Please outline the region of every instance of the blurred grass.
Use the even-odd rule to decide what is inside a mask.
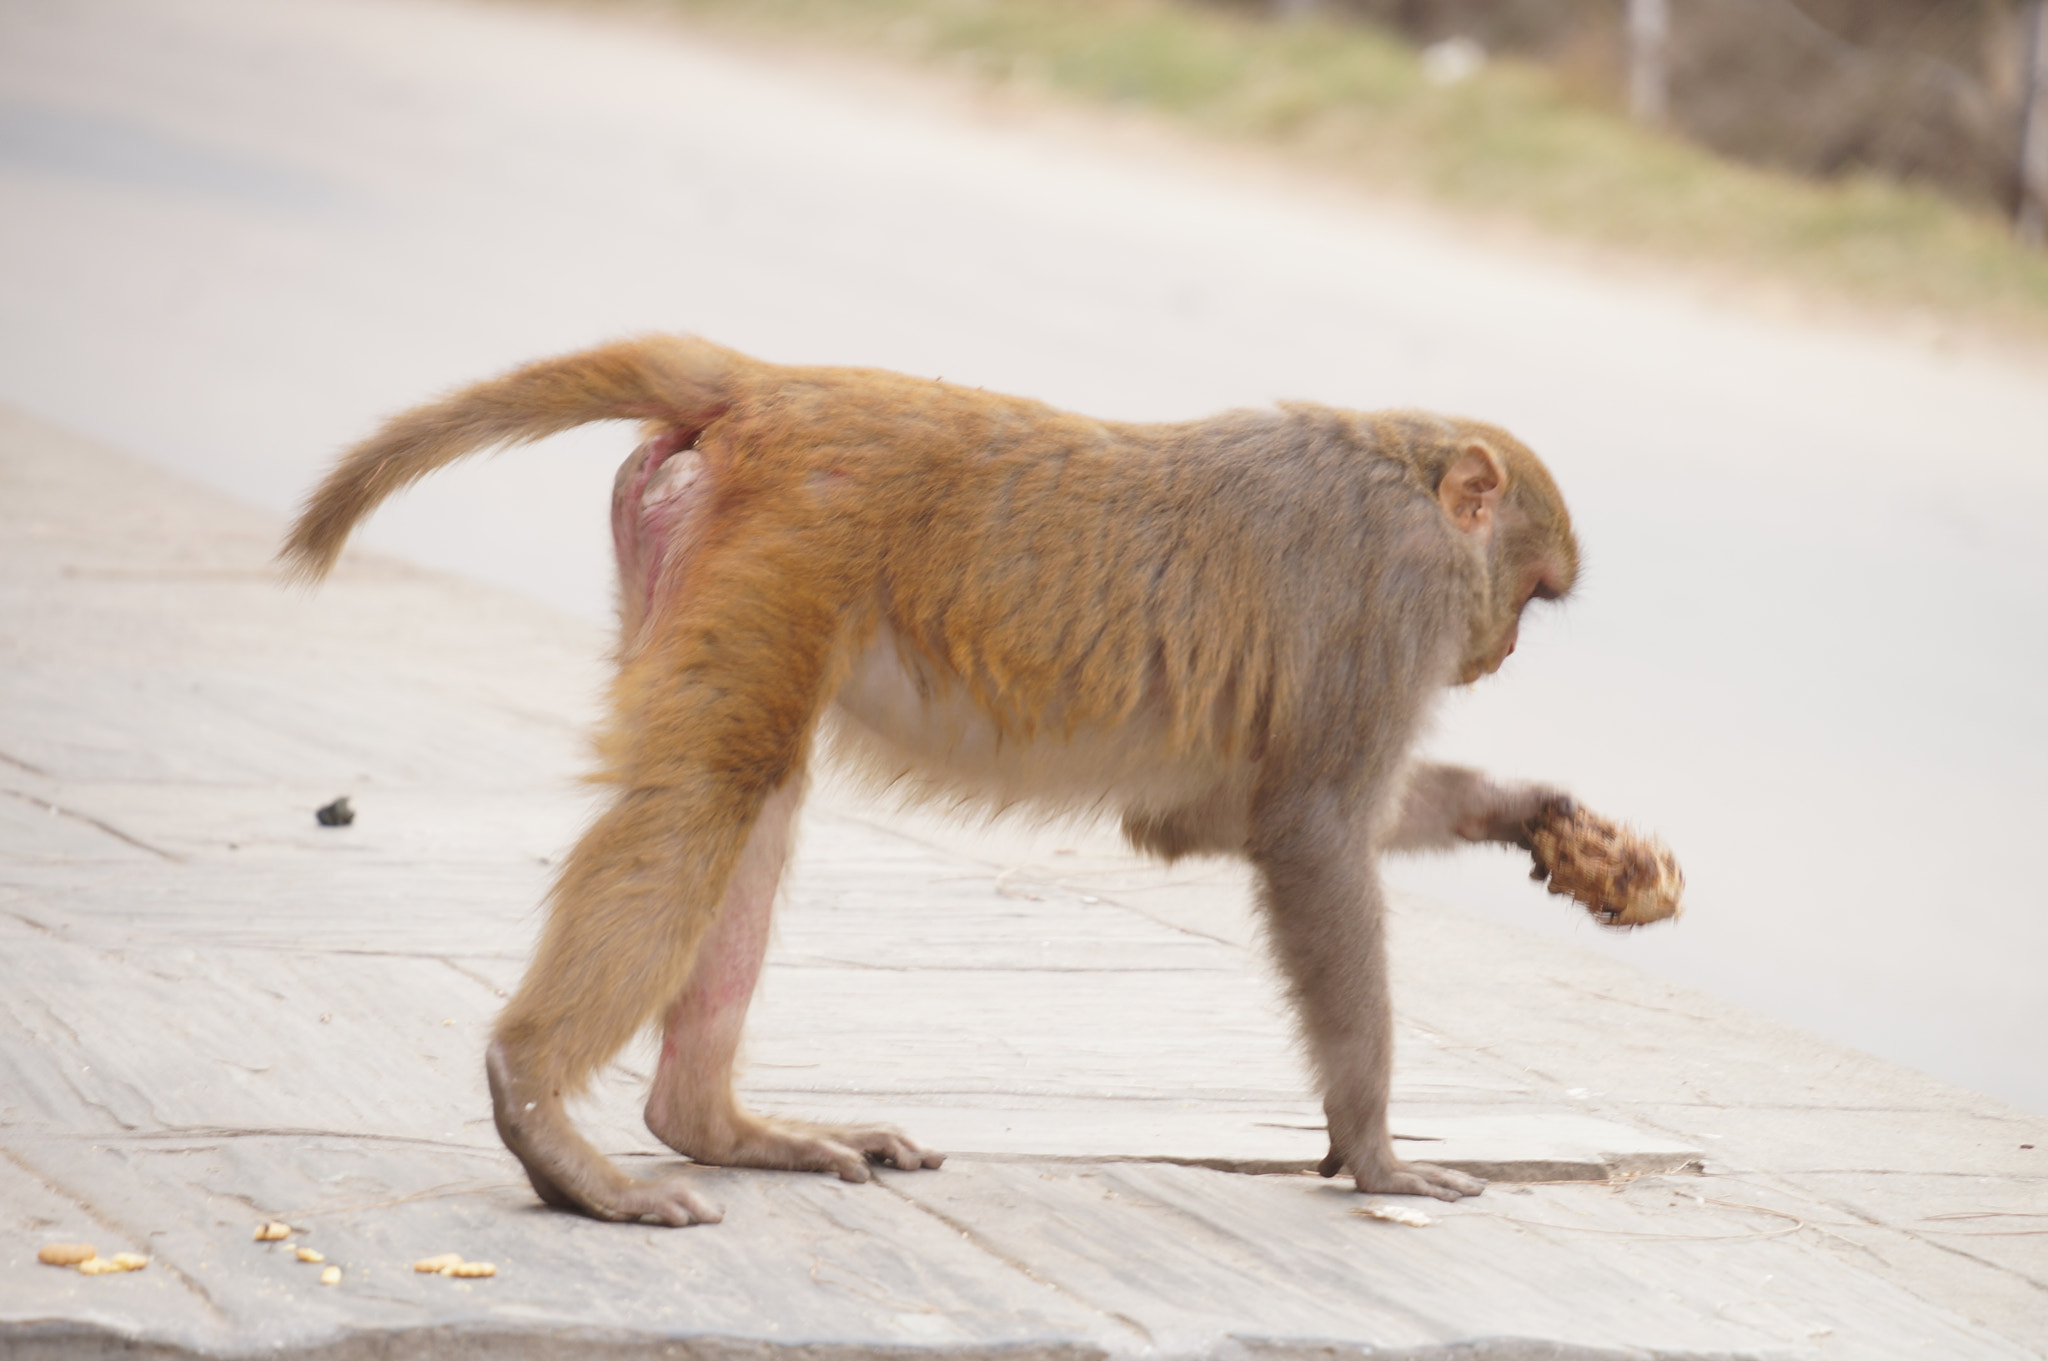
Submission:
[[[1419,54],[1388,32],[1315,19],[1276,24],[1246,13],[1166,0],[660,0],[659,7],[694,20],[965,70],[981,81],[1152,111],[1209,136],[1272,146],[1365,183],[1654,260],[1736,267],[1850,301],[1918,310],[2048,340],[2048,254],[2013,242],[2003,220],[1919,187],[1868,177],[1821,183],[1747,167],[1632,123],[1603,96],[1533,64],[1495,60],[1457,84],[1431,81]]]

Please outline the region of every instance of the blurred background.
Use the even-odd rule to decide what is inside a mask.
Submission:
[[[2021,147],[2036,7],[2019,0],[1503,0],[1240,0],[1246,9],[1286,17],[1346,17],[1389,27],[1421,45],[1460,41],[1553,66],[1588,95],[1627,105],[1715,151],[1822,178],[1869,171],[1935,186],[1959,199],[2018,213],[2023,192]]]
[[[695,331],[773,360],[878,365],[1026,394],[1108,418],[1177,419],[1292,397],[1363,408],[1422,405],[1501,422],[1542,452],[1570,497],[1588,556],[1580,592],[1532,621],[1501,676],[1447,699],[1432,751],[1571,786],[1592,806],[1662,832],[1687,865],[1691,910],[1680,925],[1615,937],[1526,882],[1513,856],[1479,853],[1389,867],[1403,891],[1556,935],[2012,1102],[2048,1112],[2048,896],[2042,878],[2048,671],[2048,266],[2026,227],[2037,36],[2026,4],[1826,0],[1173,3],[1162,0],[665,0],[571,5],[493,0],[9,0],[0,31],[0,398],[285,513],[337,451],[394,410],[514,363],[644,329]],[[633,432],[601,427],[439,476],[378,516],[367,542],[600,621],[609,614],[608,493]]]

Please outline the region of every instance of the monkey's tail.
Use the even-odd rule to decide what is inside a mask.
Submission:
[[[329,573],[353,527],[387,498],[433,471],[492,446],[523,444],[600,419],[666,420],[699,431],[729,405],[728,389],[735,370],[746,362],[738,354],[693,337],[650,335],[531,364],[393,417],[376,433],[346,452],[308,499],[279,554],[290,578],[315,582]]]

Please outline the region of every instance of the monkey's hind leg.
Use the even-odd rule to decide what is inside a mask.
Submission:
[[[792,827],[801,797],[801,780],[792,778],[769,798],[752,832],[687,983],[665,1013],[660,1061],[644,1113],[649,1129],[668,1146],[702,1164],[835,1172],[845,1181],[868,1181],[870,1159],[908,1170],[939,1167],[944,1159],[888,1128],[841,1128],[765,1119],[743,1109],[732,1090],[732,1070],[746,1015],[766,952],[774,895],[788,854]]]
[[[719,1221],[720,1213],[681,1176],[643,1182],[626,1176],[575,1130],[564,1103],[677,993],[691,970],[761,811],[776,795],[751,794],[700,771],[670,784],[624,790],[577,844],[554,890],[546,929],[526,978],[497,1023],[486,1061],[497,1127],[543,1201],[604,1219],[631,1220],[651,1216],[673,1226]]]

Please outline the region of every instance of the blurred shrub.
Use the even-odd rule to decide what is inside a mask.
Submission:
[[[1671,20],[1669,111],[1676,129],[1721,152],[1823,178],[1871,171],[1932,186],[1967,201],[2010,209],[2016,200],[2021,48],[2020,0],[1668,0]],[[1493,52],[1533,57],[1557,67],[1574,83],[1616,100],[1625,78],[1623,31],[1626,0],[1197,0],[1242,11],[1360,19],[1398,30],[1421,44],[1466,37]]]
[[[1678,127],[1719,150],[1828,177],[1861,168],[1934,184],[1960,197],[2010,206],[2016,196],[2020,46],[2017,4],[2009,0],[1769,0],[1697,0],[1673,10],[1671,105]]]

